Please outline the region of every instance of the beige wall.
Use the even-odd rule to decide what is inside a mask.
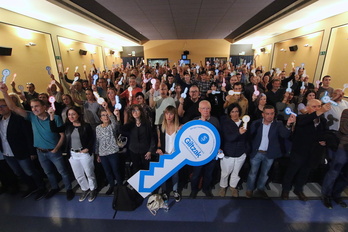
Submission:
[[[310,81],[313,82],[315,70],[318,61],[320,46],[321,45],[323,32],[317,32],[309,35],[303,36],[280,42],[276,43],[274,49],[274,55],[272,65],[272,67],[283,69],[285,63],[286,65],[287,63],[285,71],[288,73],[291,72],[293,62],[295,67],[300,67],[304,64],[305,69]],[[298,45],[298,51],[290,51],[289,47],[294,45]],[[308,43],[308,47],[304,46]],[[285,49],[285,51],[281,51],[281,49]]]
[[[322,31],[323,33],[322,37],[322,41],[319,47],[318,51],[326,51],[329,55],[330,51],[329,43],[331,43],[330,37],[332,28],[346,24],[347,24],[348,20],[348,12],[347,12],[326,19],[288,32],[279,35],[259,42],[254,44],[253,47],[255,49],[255,53],[259,52],[259,48],[271,44],[275,45],[277,43],[291,39],[297,38],[317,32]],[[314,70],[313,74],[309,74],[313,77],[313,80],[318,80],[323,76],[327,74],[340,78],[334,78],[332,82],[332,87],[338,87],[341,85],[341,81],[343,74],[339,69],[335,69],[327,70],[329,69],[324,67],[329,64],[331,58],[326,55],[314,54],[312,51],[310,60],[314,59],[312,56],[317,57],[317,61],[315,65],[316,66],[308,65],[306,63],[312,63],[312,61],[308,62],[298,60],[295,65],[298,63],[305,63],[308,70]],[[271,59],[273,62],[277,62],[278,58],[271,53]],[[347,47],[347,45],[344,46]],[[330,73],[327,72],[330,71]]]
[[[12,56],[6,57],[0,57],[0,67],[1,71],[5,68],[10,69],[12,73],[18,73],[18,81],[23,83],[32,82],[36,84],[38,92],[44,92],[49,82],[47,74],[45,67],[52,66],[52,73],[58,77],[58,63],[63,63],[63,69],[69,66],[71,75],[74,70],[75,66],[79,66],[79,70],[81,73],[83,64],[87,64],[87,69],[91,67],[90,61],[92,57],[95,58],[97,67],[100,66],[101,70],[105,68],[105,63],[111,69],[112,61],[121,64],[121,59],[116,57],[122,49],[121,44],[115,44],[63,28],[12,12],[0,8],[0,29],[1,33],[0,40],[0,46],[13,47]],[[31,41],[27,39],[20,37],[13,32],[9,33],[4,33],[4,28],[11,31],[15,29],[7,29],[17,27],[30,29],[27,34],[32,37]],[[73,54],[68,54],[65,48],[59,40],[62,37],[76,41],[76,48]],[[82,49],[86,47],[97,46],[96,54],[89,53],[84,57],[77,55],[80,48]],[[114,57],[107,56],[103,51],[106,48],[116,50]],[[28,48],[23,45],[28,42],[36,42],[37,46]],[[63,59],[55,59],[59,57]]]
[[[272,45],[268,45],[256,49],[255,51],[254,62],[256,63],[256,67],[261,67],[262,65],[262,69],[267,71],[271,69],[271,65],[270,65],[272,54]],[[263,52],[261,52],[260,49],[263,48],[266,50]]]
[[[8,25],[0,24],[0,30],[2,35],[6,35],[0,37],[0,46],[8,47],[12,48],[12,56],[0,56],[0,66],[1,72],[4,68],[11,70],[11,76],[8,77],[6,83],[9,85],[12,80],[13,74],[16,73],[17,75],[15,82],[17,86],[22,84],[24,87],[26,82],[34,82],[39,93],[45,91],[50,81],[50,79],[46,70],[46,66],[52,66],[51,59],[53,52],[52,44],[46,42],[51,40],[50,35]],[[37,46],[24,46],[30,42],[35,42]]]
[[[149,59],[158,58],[168,58],[170,65],[180,60],[184,50],[188,50],[190,53],[188,56],[192,63],[199,63],[201,60],[204,64],[205,57],[224,57],[228,58],[230,50],[230,43],[225,40],[221,39],[212,39],[208,40],[155,40],[149,41],[142,46],[144,46],[145,60]]]
[[[333,87],[338,88],[343,88],[344,84],[348,83],[348,79],[346,74],[347,72],[347,66],[346,66],[348,59],[348,25],[340,27],[336,28],[335,27],[332,31],[330,40],[330,44],[328,49],[328,53],[326,58],[326,62],[322,73],[327,73],[331,75],[332,79]],[[345,95],[348,96],[348,87],[345,91]]]

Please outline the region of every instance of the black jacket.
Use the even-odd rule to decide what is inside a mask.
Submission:
[[[34,149],[33,144],[33,134],[30,122],[26,120],[22,117],[12,112],[10,117],[9,122],[7,129],[7,140],[16,159],[23,159],[27,158],[31,155],[36,155],[35,147]],[[0,136],[0,149],[3,153],[2,141]],[[3,120],[1,115],[0,120]]]
[[[91,126],[87,123],[81,123],[81,126],[78,127],[78,130],[80,138],[81,143],[83,147],[82,149],[88,148],[87,149],[89,150],[89,154],[92,155],[94,152],[94,148],[95,136]],[[71,146],[71,135],[73,131],[76,128],[71,124],[65,124],[65,125],[61,127],[57,127],[55,121],[50,121],[50,127],[52,132],[54,132],[59,133],[64,131],[65,133],[65,144],[64,149],[63,151],[67,153],[68,156],[70,156]]]

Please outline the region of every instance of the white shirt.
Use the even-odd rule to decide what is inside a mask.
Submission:
[[[268,150],[269,140],[268,134],[269,134],[270,127],[272,123],[271,123],[267,125],[263,123],[265,122],[262,122],[263,127],[262,130],[262,135],[261,144],[260,142],[259,150],[267,151]]]
[[[9,122],[10,116],[8,118],[4,119],[4,116],[0,122],[0,133],[2,145],[3,151],[3,155],[7,156],[14,157],[14,155],[10,146],[7,140],[7,130]]]
[[[327,119],[329,127],[330,130],[334,130],[338,131],[339,130],[340,122],[341,115],[344,109],[348,109],[348,103],[346,100],[342,100],[342,101],[338,103],[338,106],[331,105],[331,109],[328,111],[324,113],[325,118]]]
[[[166,154],[170,154],[174,152],[174,141],[176,136],[176,132],[175,132],[171,135],[170,135],[166,133],[165,136],[165,152]]]

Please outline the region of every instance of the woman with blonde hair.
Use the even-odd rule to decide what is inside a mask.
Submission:
[[[174,145],[176,134],[180,127],[178,114],[177,110],[174,106],[170,105],[165,108],[163,113],[164,117],[163,118],[162,124],[157,131],[158,141],[156,153],[160,155],[168,154],[172,154],[174,151]],[[182,198],[178,192],[178,184],[179,176],[177,171],[172,177],[172,187],[174,194],[174,198],[178,203]],[[168,188],[168,181],[161,185],[163,194],[161,195],[165,201],[168,200],[168,196],[170,192]]]

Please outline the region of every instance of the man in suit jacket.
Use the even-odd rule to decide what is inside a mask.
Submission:
[[[264,189],[265,189],[265,185],[268,178],[268,172],[272,165],[275,158],[282,156],[281,145],[280,138],[286,139],[290,136],[291,130],[291,125],[296,121],[296,117],[292,114],[288,119],[285,127],[282,122],[273,120],[275,119],[275,108],[270,105],[266,105],[264,109],[262,114],[263,118],[255,121],[251,124],[250,131],[251,138],[252,140],[250,158],[251,168],[248,176],[247,185],[246,197],[250,199],[253,195],[253,191],[255,188],[255,184],[258,172],[261,166],[260,172],[256,186],[259,194],[264,198],[268,198],[268,196]]]
[[[28,186],[28,190],[24,193],[23,197],[26,198],[35,193],[36,193],[35,199],[38,200],[44,196],[46,191],[44,185],[43,179],[39,172],[35,168],[30,156],[35,154],[35,151],[32,145],[33,140],[31,126],[24,118],[12,112],[8,107],[4,99],[0,99],[0,149],[4,156],[4,158],[15,174],[25,181]]]
[[[289,192],[294,184],[294,192],[300,200],[305,201],[308,199],[303,192],[303,187],[306,183],[311,169],[315,164],[319,162],[321,157],[318,151],[320,151],[326,144],[324,134],[326,127],[326,120],[323,114],[331,109],[331,103],[327,103],[322,106],[320,101],[316,99],[311,99],[307,104],[307,114],[301,115],[298,116],[295,128],[289,166],[288,167],[285,174],[283,184],[282,199],[289,199]]]

